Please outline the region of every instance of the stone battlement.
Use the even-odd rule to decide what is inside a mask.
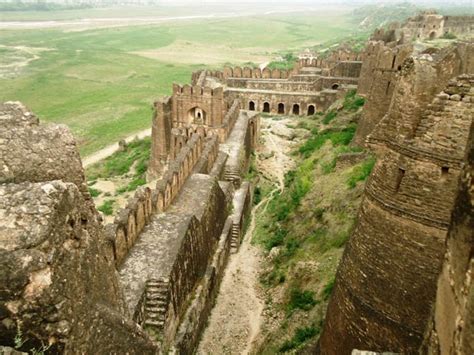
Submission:
[[[200,96],[210,97],[213,96],[223,98],[223,88],[217,88],[213,89],[208,87],[204,87],[196,85],[195,86],[187,85],[183,85],[173,84],[173,94],[179,95]]]

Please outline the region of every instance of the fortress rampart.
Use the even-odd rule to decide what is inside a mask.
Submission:
[[[366,103],[362,117],[359,123],[354,141],[357,144],[362,144],[371,132],[371,140],[383,139],[388,142],[396,137],[396,132],[402,131],[401,138],[412,136],[418,124],[419,115],[448,82],[451,78],[460,74],[474,72],[473,55],[473,46],[467,42],[462,42],[439,50],[435,49],[426,49],[417,54],[413,53],[413,47],[411,43],[403,44],[376,42],[372,41],[367,44],[364,64],[362,68],[362,78],[358,90],[361,95],[366,97]],[[380,126],[377,133],[373,131],[384,115],[388,115],[389,107],[395,103],[401,107],[400,111],[393,111]],[[370,81],[366,78],[373,78],[376,80]],[[413,80],[417,85],[412,85]]]
[[[472,340],[474,320],[474,303],[473,292],[474,288],[472,277],[474,270],[473,252],[474,242],[474,210],[473,206],[474,192],[472,188],[474,172],[474,127],[471,126],[467,162],[464,166],[461,176],[459,189],[446,244],[446,251],[441,273],[438,281],[436,299],[430,322],[425,333],[424,343],[420,351],[427,354],[470,354],[474,352],[474,344]]]
[[[57,349],[64,349],[70,336],[76,336],[97,346],[93,351],[111,349],[121,345],[123,349],[133,349],[131,353],[157,353],[160,348],[181,352],[192,352],[206,323],[230,251],[237,249],[250,211],[252,189],[248,183],[242,183],[242,177],[248,167],[250,154],[257,143],[259,130],[259,115],[255,112],[245,112],[240,109],[240,101],[225,98],[222,88],[179,86],[175,85],[173,96],[156,101],[152,130],[152,158],[149,165],[151,179],[158,177],[154,188],[147,187],[139,188],[123,209],[119,210],[113,223],[102,228],[87,189],[80,159],[71,136],[63,127],[50,129],[36,128],[37,119],[20,106],[8,106],[28,128],[3,130],[2,134],[11,136],[17,141],[28,141],[31,147],[20,143],[11,155],[14,162],[31,151],[35,151],[31,159],[38,159],[38,165],[29,170],[11,163],[0,181],[21,183],[33,179],[62,179],[78,191],[75,196],[73,192],[63,192],[86,209],[77,211],[82,217],[82,221],[67,222],[72,226],[85,224],[88,212],[93,218],[89,233],[97,237],[97,244],[91,252],[105,260],[102,264],[91,263],[90,267],[107,280],[102,287],[110,289],[102,295],[92,295],[91,303],[97,301],[101,306],[85,304],[95,311],[93,316],[85,316],[79,308],[77,312],[92,324],[99,315],[102,323],[93,329],[115,333],[111,339],[128,332],[112,346],[100,337],[93,341],[86,335],[65,334],[58,340]],[[93,279],[88,281],[86,274],[72,280],[82,287],[90,282],[93,292],[100,289]],[[37,334],[26,331],[39,326],[41,321],[37,324],[26,324],[25,334],[30,334],[39,341]],[[65,167],[54,172],[47,164],[54,160]],[[15,327],[5,331],[5,336],[12,341],[16,331]],[[89,344],[73,343],[79,349],[89,349]],[[54,183],[51,188],[55,191],[64,185]],[[59,221],[53,218],[48,222],[60,225]],[[192,120],[186,107],[192,107]],[[8,253],[7,261],[16,264]],[[72,288],[81,297],[82,290]],[[38,170],[37,166],[43,166],[45,170]],[[42,140],[30,139],[32,135]],[[84,327],[75,326],[78,331]]]
[[[472,70],[465,63],[470,61],[463,54],[473,50],[462,43],[458,48],[450,48],[440,53],[433,61],[419,62],[409,59],[404,62],[388,112],[376,127],[369,139],[379,158],[368,181],[356,228],[346,248],[338,270],[335,287],[328,308],[325,325],[320,341],[320,352],[326,354],[348,354],[354,349],[411,353],[417,352],[422,342],[436,294],[437,280],[445,250],[445,243],[457,194],[459,181],[466,157],[474,117],[472,75],[461,75],[451,80],[450,75],[458,75],[461,70]],[[444,81],[444,89],[438,86]],[[438,74],[429,74],[433,70]]]

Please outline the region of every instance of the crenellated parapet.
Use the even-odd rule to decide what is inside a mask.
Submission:
[[[222,87],[211,88],[206,86],[202,87],[197,85],[194,86],[188,85],[183,86],[175,84],[173,86],[172,112],[173,120],[173,127],[179,127],[188,126],[193,124],[213,127],[221,125],[226,109],[226,103],[224,97],[224,91]]]
[[[293,72],[292,70],[276,69],[271,69],[267,67],[263,69],[259,68],[253,68],[243,67],[245,68],[237,67],[225,67],[223,71],[223,78],[226,79],[232,78],[239,79],[288,79]]]
[[[203,136],[199,134],[194,134],[180,150],[175,159],[171,160],[162,178],[157,181],[154,189],[147,188],[140,188],[136,191],[134,196],[128,201],[126,207],[119,210],[113,223],[106,226],[107,238],[110,242],[111,252],[114,256],[115,263],[118,268],[121,265],[131,249],[132,249],[138,237],[148,223],[153,214],[164,212],[172,203],[179,193],[188,177],[192,174],[193,170],[198,163],[202,160],[206,162],[205,166],[212,165],[218,155],[217,137],[211,137],[206,143]],[[201,162],[201,166],[205,165]]]

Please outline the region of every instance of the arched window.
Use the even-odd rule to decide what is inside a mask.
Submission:
[[[268,102],[264,102],[263,108],[263,112],[268,113],[270,112],[270,104]]]
[[[255,103],[254,101],[250,101],[249,104],[249,110],[251,111],[255,111]]]
[[[313,105],[309,105],[308,108],[307,115],[310,116],[315,114],[315,106]]]
[[[294,104],[292,109],[292,113],[295,115],[299,115],[300,113],[300,105],[298,104]]]
[[[337,90],[339,88],[339,84],[336,83],[332,85],[332,89],[335,90]]]
[[[278,114],[284,114],[285,112],[285,107],[283,103],[279,103],[278,106]]]
[[[198,107],[194,107],[188,111],[188,120],[187,124],[199,124],[197,125],[207,124],[206,119],[206,112],[200,108]]]

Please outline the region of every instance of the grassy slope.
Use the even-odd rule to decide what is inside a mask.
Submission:
[[[257,218],[258,223],[254,241],[262,245],[268,252],[266,269],[262,276],[262,282],[267,291],[267,314],[276,322],[267,322],[264,331],[265,339],[258,353],[269,354],[298,350],[316,340],[321,328],[328,299],[331,292],[337,266],[343,251],[343,247],[353,228],[363,189],[363,182],[370,173],[374,160],[369,156],[355,165],[336,165],[336,159],[339,154],[350,152],[360,152],[362,149],[348,146],[354,132],[354,125],[351,121],[357,113],[357,108],[362,102],[355,97],[349,95],[343,108],[329,121],[320,116],[315,116],[313,120],[300,125],[312,129],[312,136],[297,151],[298,168],[285,176],[285,192],[275,197],[270,203],[266,211]],[[258,186],[264,195],[269,186]]]
[[[197,65],[168,63],[142,57],[130,52],[155,49],[171,45],[178,40],[200,43],[204,51],[207,45],[235,48],[261,47],[262,53],[271,53],[299,47],[348,33],[350,28],[344,13],[335,11],[326,16],[313,14],[287,15],[206,20],[178,21],[155,26],[142,26],[72,32],[45,29],[41,30],[0,31],[0,45],[43,47],[53,49],[39,53],[40,58],[22,70],[19,77],[0,80],[0,100],[21,100],[43,119],[41,120],[68,124],[78,139],[82,155],[87,155],[133,132],[149,127],[151,116],[151,103],[156,97],[170,93],[172,82],[188,82],[192,71],[207,64]],[[234,58],[230,57],[225,61],[232,62]]]

